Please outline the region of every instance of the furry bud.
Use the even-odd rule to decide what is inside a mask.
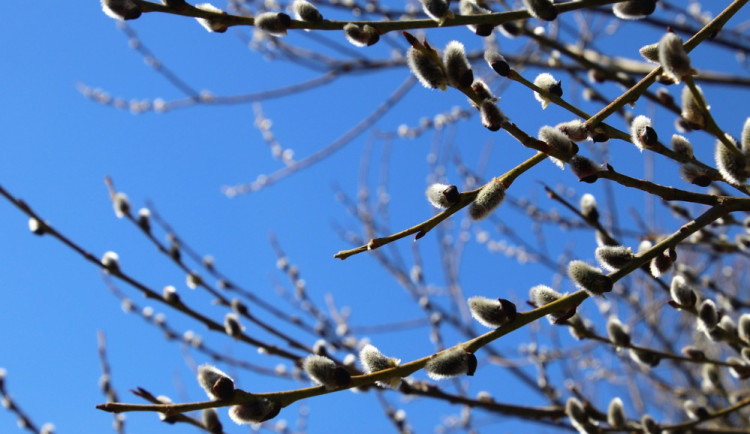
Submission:
[[[653,352],[641,350],[631,349],[629,351],[630,358],[634,361],[645,367],[657,367],[661,360],[661,357]]]
[[[590,265],[583,261],[576,260],[570,262],[568,268],[568,275],[575,284],[585,290],[590,296],[601,296],[603,293],[612,291],[613,283],[610,277],[605,275],[597,268]]]
[[[378,31],[373,27],[369,25],[360,26],[353,23],[347,23],[343,29],[347,40],[352,44],[359,47],[370,46],[378,42],[380,37]]]
[[[582,403],[578,399],[571,397],[566,401],[565,410],[565,415],[569,418],[571,423],[579,432],[584,433],[589,432],[589,427],[592,425]]]
[[[607,331],[610,341],[616,345],[620,347],[626,347],[630,345],[631,340],[629,332],[626,326],[621,323],[617,317],[612,316],[608,320],[606,326]]]
[[[580,203],[580,211],[584,218],[589,221],[592,222],[598,221],[599,217],[599,214],[595,197],[589,193],[585,193],[581,198]]]
[[[616,17],[627,20],[636,20],[644,18],[655,11],[656,4],[656,0],[629,0],[613,5],[613,12]]]
[[[707,333],[713,331],[717,327],[719,319],[718,318],[718,313],[715,304],[712,300],[705,300],[698,306],[698,329]]]
[[[721,141],[717,139],[715,146],[715,159],[717,167],[724,179],[735,185],[741,185],[745,183],[748,175],[747,158],[743,155],[739,155],[731,150]],[[727,136],[737,149],[737,142],[731,136]]]
[[[676,253],[674,249],[668,249],[654,257],[649,264],[649,270],[652,275],[657,278],[661,276],[668,271],[676,259]]]
[[[641,151],[645,148],[649,148],[655,146],[658,142],[658,138],[656,133],[652,126],[651,119],[643,115],[639,115],[632,121],[630,126],[631,140]]]
[[[702,109],[696,100],[691,89],[686,85],[681,92],[681,116],[688,124],[691,129],[704,129],[706,124],[706,118]],[[697,86],[696,87],[702,99],[703,95],[701,88]]]
[[[489,99],[484,99],[481,104],[480,109],[480,115],[483,126],[484,126],[491,131],[498,131],[502,126],[506,119],[505,115],[493,101]]]
[[[743,127],[741,135],[741,141],[742,149],[745,150],[750,150],[750,118],[748,118],[743,125]]]
[[[529,292],[529,304],[537,308],[541,307],[547,304],[551,303],[560,299],[563,295],[556,291],[545,285],[538,285],[531,288]],[[550,313],[547,317],[550,322],[554,324],[561,324],[570,318],[575,314],[575,308],[565,311],[558,311]]]
[[[708,410],[705,406],[699,404],[691,400],[686,400],[683,405],[683,408],[686,414],[690,419],[697,420],[701,420],[707,418],[710,414]]]
[[[201,420],[205,428],[209,433],[214,434],[223,434],[223,427],[218,417],[217,411],[213,408],[202,409]]]
[[[471,219],[477,221],[485,218],[495,209],[501,204],[505,197],[506,188],[499,178],[495,178],[483,186],[472,203],[469,209],[469,215]]]
[[[694,307],[697,302],[697,296],[695,292],[687,283],[686,279],[681,275],[675,275],[672,280],[670,286],[670,294],[672,299],[677,306],[688,308],[690,309]]]
[[[252,401],[231,407],[228,413],[230,418],[239,425],[264,422],[273,418],[278,415],[282,407],[277,403],[264,398],[259,398]]]
[[[484,54],[484,58],[487,63],[496,73],[503,77],[507,77],[510,71],[510,66],[506,59],[495,49],[487,49]]]
[[[713,180],[711,175],[706,168],[693,163],[689,163],[680,165],[679,171],[681,178],[688,183],[703,187],[709,186]]]
[[[692,145],[687,138],[681,135],[674,134],[671,139],[671,146],[673,151],[677,153],[688,157],[689,158],[693,158],[693,149]]]
[[[491,13],[491,11],[478,5],[475,0],[459,0],[459,10],[461,15],[482,15]],[[466,25],[470,30],[480,36],[488,36],[491,34],[494,27],[489,24],[482,24],[478,25]]]
[[[455,347],[450,349],[443,351],[432,357],[425,365],[425,370],[428,376],[434,380],[438,380],[453,377],[464,374],[472,376],[477,368],[477,360],[475,355],[466,351],[461,347]]]
[[[310,355],[303,361],[303,368],[308,375],[316,382],[324,386],[328,390],[333,390],[338,388],[347,386],[350,381],[350,375],[346,369],[340,366],[336,366],[335,362],[327,357],[316,355]]]
[[[588,138],[588,131],[585,123],[578,119],[556,125],[556,128],[564,134],[571,140],[575,142],[579,142],[584,140]]]
[[[396,367],[400,364],[400,359],[390,358],[382,354],[377,348],[369,344],[363,347],[359,354],[360,361],[366,373],[371,373]],[[394,377],[378,382],[381,386],[386,387],[396,388],[399,384],[401,380],[400,377]]]
[[[456,186],[436,183],[428,187],[425,193],[429,202],[436,208],[441,209],[448,208],[459,201],[460,195]]]
[[[204,390],[209,398],[216,400],[220,400],[231,399],[234,394],[234,384],[232,379],[226,374],[214,366],[209,364],[204,364],[198,367],[198,373],[197,377],[200,385]]]
[[[658,434],[662,432],[655,420],[649,414],[644,414],[641,419],[641,427],[644,433],[645,434]]]
[[[599,173],[600,169],[593,161],[585,157],[578,155],[574,155],[568,162],[572,171],[578,178],[580,182],[591,183],[595,182],[598,178],[597,174]]]
[[[654,43],[641,47],[639,50],[639,54],[647,61],[653,63],[659,63],[659,54],[658,43]]]
[[[516,315],[516,306],[510,301],[503,299],[499,299],[495,300],[479,296],[468,298],[468,303],[472,317],[485,327],[492,328],[497,328],[515,319]]]
[[[244,328],[241,324],[238,317],[235,313],[227,313],[225,316],[224,323],[225,331],[228,335],[232,337],[237,338],[241,335],[244,330]]]
[[[285,36],[289,27],[291,26],[291,17],[285,13],[277,12],[265,12],[255,16],[255,25],[260,29],[274,36]]]
[[[150,233],[151,228],[150,221],[150,210],[147,208],[141,208],[138,213],[137,223],[140,228],[146,233]]]
[[[431,18],[439,23],[452,16],[450,9],[449,0],[420,0],[425,14]]]
[[[130,0],[101,0],[101,6],[104,13],[111,18],[122,20],[127,20],[136,19],[140,17],[142,13],[141,6]]]
[[[455,40],[448,43],[445,49],[443,58],[449,83],[456,88],[467,88],[471,86],[474,80],[473,72],[466,56],[463,44]]]
[[[494,98],[489,88],[485,82],[480,79],[476,79],[472,84],[472,89],[477,96],[480,101],[488,100],[494,101],[498,98]]]
[[[550,73],[541,73],[534,79],[534,85],[546,92],[554,96],[561,97],[563,93],[561,85],[561,81],[557,81]],[[546,109],[550,101],[548,97],[537,92],[534,92],[535,99],[541,103],[543,109]]]
[[[523,0],[523,3],[528,12],[533,17],[545,21],[551,21],[555,20],[558,14],[557,10],[551,0]]]
[[[619,397],[615,397],[610,403],[608,408],[607,417],[607,421],[609,425],[613,428],[624,428],[626,425],[626,418],[624,410],[623,402]]]
[[[127,195],[123,193],[115,193],[112,199],[115,214],[117,218],[122,218],[125,216],[129,216],[131,208]]]
[[[661,39],[658,44],[658,54],[659,62],[663,68],[664,74],[670,78],[676,83],[680,83],[683,77],[693,74],[690,62],[690,59],[684,49],[682,39],[676,34],[672,32],[667,32]]]
[[[634,257],[634,256],[630,247],[620,246],[611,246],[605,245],[597,248],[595,252],[596,259],[602,267],[610,271],[614,271],[623,267],[631,261]]]
[[[29,229],[33,234],[41,236],[42,235],[46,232],[44,223],[33,217],[30,217],[28,221],[28,225]]]
[[[295,16],[298,20],[310,22],[319,22],[323,20],[322,14],[319,11],[316,6],[309,2],[305,0],[295,0],[292,5],[294,12]]]
[[[101,264],[102,264],[104,268],[106,273],[111,274],[118,274],[120,270],[119,265],[119,257],[116,253],[112,251],[107,251],[103,256],[101,260]]]
[[[196,18],[199,24],[203,27],[209,32],[224,33],[228,29],[228,25],[225,24],[220,21],[215,19],[203,18]],[[196,4],[195,8],[211,13],[225,15],[225,12],[209,3],[203,3],[201,4]]]
[[[418,49],[412,46],[408,50],[406,55],[408,65],[411,71],[419,80],[424,87],[445,90],[447,82],[447,78],[443,69],[436,61],[433,57]]]
[[[738,322],[738,335],[740,339],[750,344],[750,313],[745,313],[740,316]]]
[[[549,126],[544,126],[539,130],[538,139],[544,142],[550,147],[549,159],[556,165],[562,169],[564,169],[565,162],[578,152],[578,146],[573,142],[564,134],[556,128]]]

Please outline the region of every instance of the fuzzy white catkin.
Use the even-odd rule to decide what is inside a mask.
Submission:
[[[433,58],[417,48],[410,47],[406,53],[407,63],[411,71],[424,87],[445,90],[447,82],[447,78],[443,69],[436,62]]]
[[[475,221],[480,220],[486,217],[501,204],[505,197],[505,187],[501,181],[497,178],[494,178],[481,189],[469,209],[469,215]]]
[[[684,49],[682,39],[676,34],[672,32],[667,32],[660,40],[658,46],[658,54],[659,62],[663,68],[664,74],[677,83],[680,83],[683,77],[691,74],[691,68],[690,59]]]

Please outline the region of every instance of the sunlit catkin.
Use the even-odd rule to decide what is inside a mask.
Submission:
[[[497,328],[515,319],[516,315],[516,305],[509,301],[504,299],[492,299],[480,296],[475,296],[468,299],[468,304],[472,317],[485,327],[492,328]]]
[[[464,348],[459,346],[441,352],[431,358],[425,365],[425,370],[428,376],[434,380],[438,380],[465,374],[472,376],[476,370],[477,364],[477,360],[475,355],[464,350]]]
[[[663,73],[677,83],[680,83],[684,77],[692,73],[690,59],[684,49],[682,39],[676,34],[672,32],[667,32],[660,40],[658,44],[658,54],[659,62],[663,69]]]
[[[407,52],[406,56],[408,65],[411,71],[418,79],[424,87],[445,90],[447,83],[447,78],[444,70],[442,66],[438,64],[436,58],[414,47],[410,47]]]
[[[471,219],[477,221],[485,218],[495,209],[501,204],[505,197],[506,188],[499,178],[495,178],[483,186],[472,203],[469,209],[469,215]]]
[[[585,290],[589,295],[596,296],[601,296],[606,292],[611,292],[613,285],[612,279],[608,276],[604,274],[597,268],[590,265],[583,261],[577,260],[569,262],[568,271],[568,275],[575,284]]]

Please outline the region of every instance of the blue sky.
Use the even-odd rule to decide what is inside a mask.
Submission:
[[[0,161],[0,184],[21,198],[59,230],[97,256],[111,249],[120,255],[122,269],[155,289],[174,284],[182,296],[218,320],[226,311],[210,305],[210,298],[187,290],[184,276],[129,224],[114,217],[103,179],[109,175],[137,209],[151,200],[162,215],[200,253],[214,255],[218,268],[281,309],[292,309],[275,294],[275,283],[287,284],[267,237],[273,231],[292,262],[298,265],[313,300],[325,307],[325,294],[333,294],[336,305],[352,307],[352,325],[361,326],[423,317],[408,295],[366,254],[340,262],[331,256],[348,245],[337,236],[332,223],[356,229],[356,224],[334,198],[333,184],[355,197],[364,150],[373,147],[370,185],[374,194],[385,143],[366,133],[327,160],[259,192],[230,199],[221,193],[222,186],[247,182],[283,166],[273,158],[255,126],[252,105],[192,107],[168,113],[135,115],[86,100],[75,87],[81,83],[127,99],[173,99],[185,96],[149,68],[95,1],[83,2],[49,2],[32,9],[22,2],[7,2],[0,37],[3,41],[0,88],[5,107],[0,116],[0,138],[5,154]],[[24,215],[4,201],[0,201],[0,294],[0,367],[7,369],[7,388],[36,423],[53,422],[60,432],[108,432],[112,416],[93,408],[105,400],[97,386],[100,371],[96,348],[96,331],[106,332],[114,385],[123,401],[140,402],[126,390],[140,386],[178,401],[204,400],[190,369],[206,357],[166,342],[159,331],[136,316],[124,314],[96,269],[53,239],[29,235]],[[302,81],[316,74],[287,62],[269,62],[247,48],[237,30],[210,35],[191,19],[151,14],[129,23],[156,56],[196,89],[208,89],[216,95],[249,93]],[[301,158],[330,143],[373,110],[409,76],[404,68],[373,74],[353,75],[311,92],[266,102],[262,106],[280,143]],[[433,214],[423,195],[430,169],[425,157],[440,135],[429,133],[416,140],[393,140],[388,161],[391,229],[401,230]],[[520,269],[517,260],[489,252],[476,242],[469,242],[460,271],[465,295],[505,296],[521,306],[531,285],[553,282],[553,274],[535,263]],[[373,395],[342,392],[307,401],[309,432],[380,432],[391,429]],[[459,125],[452,143],[468,166],[484,165],[484,176],[499,175],[531,155],[503,132],[489,133],[475,117]],[[376,131],[394,132],[401,123],[417,125],[422,117],[468,104],[458,91],[438,92],[415,86],[401,104],[377,123]],[[519,126],[530,132],[573,118],[555,106],[543,112],[528,92],[516,85],[502,94],[501,107]],[[539,183],[573,186],[579,192],[601,193],[601,183],[579,187],[570,174],[544,162],[513,187],[512,195],[529,197],[545,208],[560,208],[546,197]],[[486,365],[467,383],[471,394],[488,387],[502,400],[536,405],[544,402],[498,367]],[[433,352],[427,327],[406,332],[370,335],[372,342],[389,354],[409,361]],[[747,114],[748,90],[705,87],[721,125],[738,135]],[[167,311],[168,323],[180,330],[194,330],[231,355],[271,367],[278,363],[224,337],[214,335],[183,316]],[[411,424],[420,432],[431,431],[441,420],[435,414],[456,415],[461,409],[422,399],[405,406]],[[572,235],[546,227],[551,258],[571,248],[585,260],[593,260],[594,235]],[[702,46],[693,53],[694,65],[748,75],[738,70],[732,52]],[[437,236],[431,233],[418,243],[428,281],[440,288],[445,282],[437,253]],[[230,370],[242,388],[259,393],[289,389],[304,385]],[[643,160],[632,144],[612,143],[614,166],[636,177],[644,176]],[[126,423],[128,433],[195,432],[194,428],[160,425],[153,414],[129,414]],[[620,54],[633,56],[638,47],[658,40],[661,31],[653,29],[614,38]],[[427,33],[437,47],[456,37],[476,50],[478,39],[463,28]],[[499,217],[528,240],[532,235],[522,213],[510,207]],[[656,179],[679,184],[674,163],[656,159]],[[626,217],[628,206],[643,210],[644,197],[619,190],[618,205]],[[516,421],[495,419],[476,411],[477,427],[488,421],[493,430],[512,430]],[[696,152],[710,162],[714,142],[701,133],[694,133]],[[497,343],[497,348],[512,353],[529,333],[525,330]],[[669,232],[679,225],[658,207],[658,225]],[[0,431],[12,432],[15,421],[10,413],[0,410]],[[660,112],[653,119],[670,136],[673,117]],[[396,246],[411,266],[412,240],[401,240]],[[293,426],[301,407],[297,403],[279,415]],[[362,53],[385,57],[391,48],[383,42]],[[120,286],[141,307],[150,303],[130,288]],[[574,84],[563,82],[572,102],[581,102]],[[465,217],[461,213],[446,226],[456,234]],[[643,101],[634,113],[653,115],[654,108]],[[232,424],[221,413],[228,432],[246,432]],[[389,392],[389,401],[401,408],[402,397]],[[494,238],[503,239],[489,224],[481,224]],[[292,34],[287,41],[298,44],[306,35]],[[485,64],[476,64],[477,74],[489,74]],[[460,336],[447,333],[448,344],[458,343]],[[447,167],[449,178],[458,179],[454,166]],[[316,338],[305,334],[301,339],[310,346]],[[501,46],[514,47],[520,43],[501,40]],[[607,95],[615,96],[621,91],[611,86]],[[597,312],[592,301],[584,309]]]

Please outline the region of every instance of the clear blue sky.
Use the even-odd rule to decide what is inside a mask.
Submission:
[[[370,187],[376,187],[384,143],[365,134],[326,161],[260,192],[228,200],[220,186],[247,182],[280,168],[255,127],[252,105],[188,108],[164,114],[135,115],[87,100],[75,89],[78,82],[126,99],[175,99],[185,96],[146,66],[113,21],[102,14],[98,2],[4,3],[0,71],[3,109],[0,115],[0,184],[29,203],[54,226],[98,257],[109,249],[118,252],[123,270],[155,289],[174,284],[182,296],[219,321],[226,312],[185,287],[185,277],[128,223],[114,217],[103,180],[108,174],[138,209],[149,200],[198,252],[213,255],[219,268],[281,309],[292,309],[276,295],[274,285],[288,283],[275,267],[276,259],[267,237],[273,231],[293,262],[299,266],[314,301],[325,307],[325,294],[332,294],[337,306],[351,306],[353,326],[422,318],[408,295],[366,254],[340,262],[331,256],[348,245],[336,236],[332,221],[353,229],[356,225],[333,195],[332,184],[355,196],[364,148],[374,145]],[[52,421],[60,433],[109,432],[113,417],[93,407],[105,400],[97,386],[100,371],[96,348],[96,331],[106,332],[113,381],[122,401],[139,402],[127,389],[142,387],[180,402],[206,399],[193,378],[191,363],[206,363],[206,357],[166,342],[159,331],[136,316],[124,314],[95,267],[50,238],[30,236],[22,213],[0,200],[0,367],[7,369],[7,387],[22,408],[39,424]],[[157,56],[191,86],[221,95],[249,93],[302,81],[316,74],[287,62],[269,62],[247,48],[236,30],[210,35],[191,19],[149,14],[129,24]],[[386,72],[348,77],[316,91],[266,102],[262,107],[282,145],[302,158],[336,139],[369,113],[409,75],[404,68]],[[461,270],[464,293],[509,298],[521,307],[530,286],[553,283],[553,275],[537,264],[520,267],[515,259],[491,253],[472,240],[467,248]],[[433,212],[422,196],[430,169],[425,159],[436,137],[428,134],[415,141],[393,140],[389,164],[392,230],[400,230],[427,218]],[[311,410],[308,421],[309,432],[383,432],[391,429],[373,395],[341,392],[302,403]],[[459,125],[453,144],[469,166],[476,166],[486,146],[492,146],[482,172],[487,176],[500,174],[532,155],[504,133],[489,133],[475,117]],[[420,118],[468,104],[458,91],[438,92],[414,87],[400,106],[377,123],[376,130],[392,132],[401,124],[418,125]],[[543,112],[528,91],[516,85],[502,95],[501,108],[520,126],[533,134],[540,127],[573,118],[555,106]],[[487,388],[501,401],[534,404],[544,403],[501,368],[484,364],[467,383],[471,394]],[[558,208],[535,181],[573,186],[579,192],[601,193],[602,183],[578,187],[570,175],[545,162],[514,186],[511,195],[528,197],[544,208]],[[372,342],[387,353],[407,361],[432,353],[428,327],[402,333],[371,335]],[[718,119],[737,135],[748,113],[748,90],[706,88]],[[181,315],[167,311],[168,323],[180,330],[193,329],[231,355],[271,367],[279,363],[205,329]],[[420,432],[431,431],[440,421],[436,414],[457,415],[461,409],[424,399],[405,406],[411,424]],[[593,260],[593,236],[571,238],[552,228],[546,231],[552,259],[572,247],[582,259]],[[440,289],[444,283],[434,232],[418,243],[428,281]],[[229,370],[243,389],[256,392],[285,390],[305,385]],[[738,73],[732,52],[700,47],[693,56],[696,66]],[[194,432],[193,427],[164,427],[150,414],[128,414],[125,428],[131,433]],[[641,156],[632,145],[614,142],[614,166],[638,178],[644,175]],[[633,56],[639,46],[658,40],[661,30],[627,33],[620,29],[618,54]],[[477,50],[480,40],[462,28],[444,32],[430,31],[430,41],[440,48],[455,37]],[[517,210],[509,207],[502,220],[530,239],[529,224]],[[517,424],[474,412],[478,428],[489,420],[493,430],[512,430]],[[657,175],[678,184],[675,163],[656,160]],[[713,141],[695,132],[696,153],[711,161]],[[513,352],[529,332],[524,330],[496,344],[499,349]],[[627,216],[627,206],[644,209],[641,195],[620,195],[618,204]],[[0,432],[14,432],[15,421],[9,412],[0,410]],[[293,426],[301,406],[293,405],[279,415]],[[660,113],[655,119],[669,137],[673,118]],[[384,57],[391,48],[383,43],[360,52]],[[660,225],[674,231],[677,223],[659,208]],[[411,265],[411,239],[396,244]],[[563,81],[571,101],[580,102],[579,88]],[[141,307],[150,303],[130,288],[120,286]],[[642,101],[634,113],[652,115],[655,108]],[[246,432],[231,423],[221,411],[227,432]],[[389,401],[401,408],[401,396],[388,392]],[[489,73],[484,63],[476,65],[478,75]],[[287,41],[301,42],[306,35],[294,34]],[[452,220],[455,235],[464,216]],[[316,338],[305,334],[300,338],[311,346]],[[447,344],[458,343],[459,337],[449,333]],[[583,308],[596,313],[593,301]],[[447,174],[458,180],[454,167]],[[609,97],[621,92],[612,86]]]

